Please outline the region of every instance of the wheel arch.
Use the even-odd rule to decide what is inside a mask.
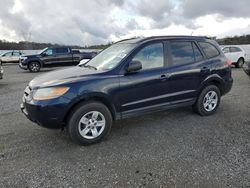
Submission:
[[[89,95],[86,95],[82,97],[76,101],[71,105],[67,111],[63,120],[65,126],[68,120],[71,115],[71,114],[80,104],[85,102],[92,101],[99,102],[103,104],[108,108],[111,113],[113,120],[117,119],[118,114],[117,113],[114,105],[108,97],[104,95],[100,94],[93,94]]]
[[[239,57],[237,62],[241,59],[243,59],[243,62],[245,62],[245,58],[243,57]]]
[[[223,79],[220,76],[216,74],[217,75],[212,75],[205,79],[202,83],[198,91],[198,94],[200,94],[205,87],[209,85],[214,85],[218,87],[220,91],[220,92],[222,96],[225,92],[224,83]]]
[[[27,64],[28,67],[30,63],[33,62],[38,62],[39,63],[41,67],[43,67],[43,63],[40,59],[36,58],[34,59],[30,59]]]

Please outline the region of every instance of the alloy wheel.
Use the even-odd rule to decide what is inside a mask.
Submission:
[[[214,91],[209,91],[205,96],[203,100],[203,105],[205,110],[209,112],[214,110],[216,107],[218,103],[218,96],[216,92]]]
[[[86,113],[80,120],[78,126],[79,132],[81,136],[87,139],[94,139],[101,135],[105,128],[106,122],[105,118],[103,114],[97,111],[93,111]]]

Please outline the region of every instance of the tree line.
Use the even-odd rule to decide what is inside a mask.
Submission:
[[[41,43],[24,41],[16,42],[11,42],[3,40],[0,40],[0,50],[35,50],[42,49],[48,47],[55,47],[66,46],[64,45],[47,43]],[[250,33],[249,35],[237,36],[231,37],[227,37],[220,39],[216,39],[219,44],[222,45],[235,45],[246,44],[250,44]],[[111,45],[113,43],[110,43],[106,44],[97,45],[89,46],[83,46],[73,45],[69,45],[69,47],[71,47],[74,49],[104,49]]]

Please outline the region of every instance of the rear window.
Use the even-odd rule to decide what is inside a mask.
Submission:
[[[242,50],[240,48],[236,47],[230,47],[230,51],[233,52],[241,52]]]
[[[56,51],[57,54],[64,54],[69,53],[69,49],[67,48],[57,48]]]
[[[203,60],[203,56],[202,54],[195,43],[190,41],[170,41],[171,54],[172,58],[172,62],[174,66],[177,65],[182,65],[186,64],[193,63]]]
[[[220,53],[216,47],[210,43],[206,42],[198,42],[201,47],[202,48],[204,52],[207,57],[208,58],[212,58],[218,56]]]
[[[195,62],[195,59],[193,51],[192,44],[191,42],[173,41],[170,42],[173,65],[181,65],[189,63]]]

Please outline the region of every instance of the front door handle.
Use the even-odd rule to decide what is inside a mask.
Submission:
[[[164,81],[172,76],[170,75],[172,74],[167,73],[169,74],[162,74],[159,79],[163,81]]]
[[[207,67],[202,67],[200,70],[200,72],[205,73],[210,72],[210,69]]]

